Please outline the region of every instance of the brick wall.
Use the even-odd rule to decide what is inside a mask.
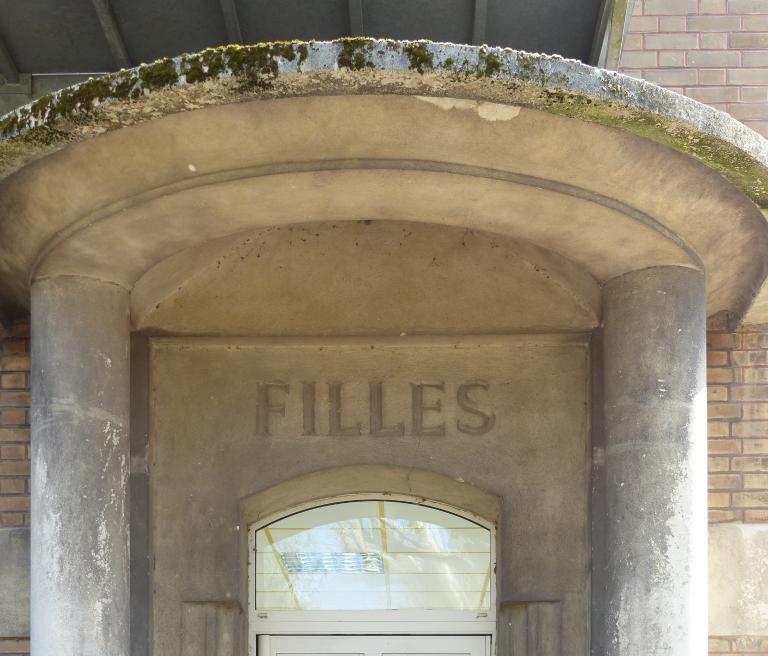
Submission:
[[[637,0],[621,56],[620,69],[624,73],[651,81],[728,112],[761,134],[768,135],[768,0]]]
[[[620,61],[621,72],[650,81],[728,112],[764,136],[768,136],[768,0],[637,0]],[[709,488],[710,523],[736,522],[747,523],[768,522],[768,332],[747,329],[731,334],[725,326],[713,323],[708,334]],[[710,654],[768,654],[768,637],[714,636],[710,639]]]
[[[29,328],[27,323],[18,323],[10,328],[6,337],[0,341],[0,527],[29,526],[29,367]]]
[[[0,527],[29,526],[29,368],[29,325],[25,322],[20,322],[10,327],[5,337],[0,340]],[[20,655],[29,653],[29,641],[0,636],[0,655]]]
[[[724,637],[722,638],[710,638],[709,645],[710,654],[717,656],[741,656],[745,654],[764,654],[768,653],[768,638],[730,637]]]
[[[768,523],[768,332],[746,327],[732,334],[723,326],[711,321],[707,335],[709,513],[710,523],[734,522],[749,523]],[[768,654],[768,626],[764,637],[746,636],[710,636],[710,654],[725,655]]]
[[[710,331],[708,338],[709,490],[710,522],[768,522],[768,333],[745,330],[735,333]]]

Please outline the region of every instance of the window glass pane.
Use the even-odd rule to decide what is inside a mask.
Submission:
[[[459,516],[437,509],[403,502],[383,501],[360,501],[335,504],[311,509],[280,520],[256,532],[256,607],[260,610],[279,610],[489,609],[490,603],[491,557],[491,535],[489,530]]]

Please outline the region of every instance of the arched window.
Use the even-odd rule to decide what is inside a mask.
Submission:
[[[430,623],[485,620],[488,624],[494,614],[495,537],[491,527],[451,511],[417,503],[386,498],[343,501],[306,509],[261,526],[252,527],[251,601],[256,621],[265,621],[271,626],[267,632],[275,632],[274,620],[291,620],[303,623],[345,621],[376,622],[377,629],[387,631],[383,623],[418,619],[421,626],[428,627]]]

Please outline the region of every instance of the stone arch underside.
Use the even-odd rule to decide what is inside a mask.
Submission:
[[[595,278],[571,261],[529,243],[473,229],[409,221],[347,220],[274,226],[208,242],[168,257],[142,276],[133,287],[131,305],[134,328],[153,334],[258,335],[355,335],[448,334],[569,331],[588,332],[599,323],[600,291]]]

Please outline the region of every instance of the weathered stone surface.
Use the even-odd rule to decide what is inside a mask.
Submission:
[[[610,281],[606,286],[603,347],[605,452],[604,481],[605,544],[600,546],[594,595],[598,629],[592,640],[597,653],[618,656],[640,653],[650,656],[705,654],[707,637],[706,550],[706,407],[704,281],[701,273],[678,267],[663,267],[634,272]]]
[[[588,331],[600,321],[600,291],[594,278],[565,258],[526,243],[476,231],[410,222],[388,221],[346,221],[271,228],[218,241],[167,258],[139,281],[131,294],[133,323],[138,330],[171,334],[251,335],[256,334],[454,334],[561,330]]]
[[[0,636],[25,638],[29,635],[30,541],[28,528],[2,528],[0,532]]]
[[[768,625],[768,527],[761,524],[718,524],[709,527],[709,547],[710,569],[709,584],[710,606],[709,631],[711,635],[732,636],[764,636]]]
[[[709,277],[709,313],[728,312],[757,322],[768,310],[760,291],[768,266],[758,254],[768,248],[768,234],[758,206],[768,205],[765,168],[768,150],[763,139],[726,115],[652,85],[556,58],[467,46],[354,39],[335,43],[273,44],[217,50],[161,62],[92,82],[44,100],[5,128],[14,135],[0,146],[8,171],[22,169],[1,183],[0,242],[14,247],[0,255],[4,304],[26,306],[29,278],[67,274],[105,278],[129,288],[157,262],[179,251],[243,231],[309,220],[389,219],[449,223],[526,239],[571,258],[601,280],[638,268],[661,265],[705,266]],[[109,175],[116,160],[123,163],[116,179]],[[317,208],[304,205],[314,195]],[[119,253],[109,245],[124,244]]]
[[[540,601],[527,603],[523,602],[502,604],[499,610],[498,654],[506,656],[562,656],[561,611],[559,602]],[[569,648],[565,653],[571,653]]]
[[[127,292],[116,285],[80,278],[58,278],[35,283],[32,300],[32,459],[31,572],[31,637],[35,656],[129,656],[129,547],[128,510],[129,440],[129,325]]]
[[[498,599],[559,599],[564,639],[572,656],[587,656],[588,646],[589,588],[588,584],[587,347],[581,336],[521,336],[505,338],[351,338],[307,340],[155,340],[152,352],[151,467],[154,566],[153,632],[155,653],[176,653],[183,601],[199,599],[233,600],[247,607],[246,566],[240,550],[247,525],[238,511],[239,499],[302,475],[344,465],[379,465],[432,472],[503,497],[498,546]],[[370,380],[383,382],[382,434],[371,435]],[[469,414],[459,403],[459,386],[469,380],[488,382],[488,389],[473,387],[469,396],[482,415]],[[341,382],[341,425],[332,430],[329,382]],[[412,384],[446,385],[424,388],[422,427],[416,432]],[[311,422],[303,411],[304,382],[315,381],[316,414]],[[307,485],[305,500],[317,499],[321,491]],[[265,418],[264,396],[273,408]],[[440,400],[440,411],[426,409]],[[268,392],[259,382],[273,382]]]
[[[86,82],[39,100],[4,117],[0,129],[7,139],[45,125],[57,126],[60,120],[90,114],[105,103],[134,100],[163,89],[234,77],[245,80],[233,95],[252,95],[256,86],[265,95],[294,93],[306,83],[293,81],[286,86],[279,83],[281,75],[335,71],[367,72],[371,69],[396,72],[443,73],[446,77],[482,79],[518,82],[517,89],[506,89],[510,101],[627,129],[667,142],[685,152],[695,153],[726,175],[735,175],[760,197],[768,193],[760,166],[768,166],[768,142],[724,113],[642,81],[554,56],[533,54],[507,49],[424,42],[403,42],[354,38],[330,42],[281,42],[251,46],[230,46],[164,60]],[[94,121],[89,128],[72,130],[75,139],[90,136],[115,126]],[[744,179],[745,170],[740,166],[738,150],[759,164],[751,181]],[[388,92],[408,93],[409,84],[393,79]],[[233,91],[213,95],[206,104],[232,100]],[[23,147],[3,149],[6,162],[24,151]],[[715,138],[716,142],[705,144],[694,135],[697,131]],[[550,88],[575,93],[570,97],[546,92]],[[26,149],[34,151],[40,142],[33,137]],[[154,111],[155,117],[169,111],[158,107]],[[47,140],[55,142],[63,137],[53,134]],[[659,124],[658,119],[669,119],[673,123]],[[182,101],[170,110],[184,109]],[[628,119],[633,110],[645,111]],[[140,117],[140,112],[128,111]]]
[[[244,652],[240,649],[241,621],[243,613],[238,602],[212,602],[184,602],[182,614],[181,649],[182,656],[238,656]]]
[[[14,244],[14,249],[0,253],[0,263],[8,272],[0,281],[23,304],[29,277],[81,275],[114,282],[129,289],[163,259],[210,241],[295,223],[389,220],[444,224],[521,239],[565,256],[599,281],[639,268],[671,264],[707,268],[710,277],[709,310],[738,312],[751,302],[754,284],[768,264],[758,254],[768,248],[768,234],[763,217],[747,198],[706,167],[647,140],[591,124],[523,108],[464,99],[388,94],[299,97],[232,104],[182,113],[107,134],[34,163],[0,185],[0,243]],[[110,164],[120,158],[120,170]]]

